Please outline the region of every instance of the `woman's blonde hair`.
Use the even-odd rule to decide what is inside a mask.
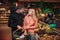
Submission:
[[[29,15],[31,13],[32,16],[36,17],[36,13],[35,9],[29,9],[28,12]]]

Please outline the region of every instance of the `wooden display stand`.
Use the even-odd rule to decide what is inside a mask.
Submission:
[[[1,27],[0,28],[0,40],[12,40],[12,38],[11,29],[8,27],[3,27],[5,26]]]

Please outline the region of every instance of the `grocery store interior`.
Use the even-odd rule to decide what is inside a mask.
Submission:
[[[8,22],[11,11],[10,9],[13,8],[15,8],[21,4],[23,4],[26,8],[29,7],[37,9],[35,10],[36,12],[36,16],[38,19],[38,25],[39,27],[36,31],[37,35],[38,34],[40,38],[40,40],[60,40],[60,0],[0,0],[0,40],[12,40],[12,30],[9,26],[8,28]],[[16,40],[21,40],[18,38],[16,38]],[[47,17],[47,15],[48,15],[48,16]],[[45,17],[46,17],[46,18],[45,19]]]

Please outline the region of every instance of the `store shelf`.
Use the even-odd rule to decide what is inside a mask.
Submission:
[[[0,23],[8,23],[8,21],[0,21]]]
[[[10,6],[4,6],[6,7],[0,6],[0,23],[8,23],[8,18],[10,13],[7,11],[9,11],[8,7]],[[3,9],[3,10],[2,11],[2,9]]]
[[[41,2],[41,0],[23,0],[19,0],[19,2]],[[42,0],[44,2],[60,2],[60,0]]]

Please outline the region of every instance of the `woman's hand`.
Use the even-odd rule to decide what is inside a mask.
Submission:
[[[26,27],[24,25],[22,29],[24,32],[26,29]]]

